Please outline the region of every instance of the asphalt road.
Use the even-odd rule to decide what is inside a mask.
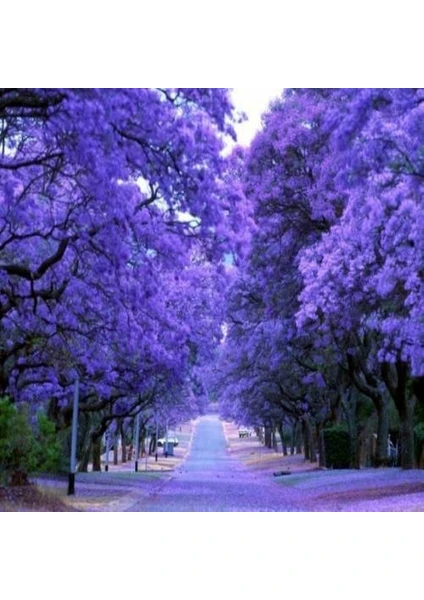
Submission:
[[[227,449],[222,425],[217,415],[208,415],[201,418],[197,425],[190,453],[185,462],[161,488],[130,507],[128,511],[149,512],[255,512],[284,511],[297,510],[289,505],[283,489],[274,482],[269,480],[262,475],[252,473],[240,462],[230,456]]]

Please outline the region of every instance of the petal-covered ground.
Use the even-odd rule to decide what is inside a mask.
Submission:
[[[150,494],[166,481],[177,467],[185,460],[191,444],[195,422],[191,421],[182,425],[175,433],[180,443],[174,450],[174,456],[164,456],[163,449],[159,447],[157,461],[154,456],[140,458],[138,464],[138,472],[135,472],[134,456],[125,463],[113,464],[113,452],[110,452],[109,471],[105,473],[105,454],[102,458],[102,472],[76,473],[75,495],[67,496],[68,479],[67,475],[39,475],[32,479],[32,484],[18,488],[10,488],[0,487],[0,512],[21,511],[43,511],[55,512],[59,511],[120,512],[132,505],[144,495]]]
[[[224,429],[230,453],[246,464],[250,470],[261,474],[268,479],[273,478],[279,486],[283,487],[292,498],[296,497],[296,501],[299,511],[424,511],[424,471],[417,469],[406,471],[396,468],[349,470],[330,470],[320,469],[317,463],[306,462],[302,454],[285,456],[263,447],[256,437],[239,439],[237,427],[232,423],[223,423]],[[273,477],[275,472],[291,472],[288,476]]]
[[[147,465],[140,463],[140,472],[134,473],[134,463],[110,467],[109,473],[77,473],[75,497],[66,496],[67,479],[63,477],[37,479],[38,486],[29,486],[24,490],[4,489],[0,496],[0,510],[88,511],[187,512],[241,512],[324,511],[328,512],[351,511],[424,511],[424,470],[403,471],[397,468],[351,470],[320,470],[317,464],[305,461],[302,455],[286,456],[264,448],[255,436],[239,439],[236,425],[221,422],[216,415],[207,415],[183,427],[180,434],[181,442],[174,458],[166,458],[160,454],[157,462],[150,456]],[[278,477],[274,473],[290,473]]]
[[[265,511],[377,511],[424,510],[424,470],[403,471],[396,469],[369,469],[358,471],[320,471],[316,465],[305,462],[302,456],[286,457],[263,449],[256,438],[238,438],[234,425],[221,423],[217,416],[209,415],[199,420],[190,454],[181,468],[177,470],[173,477],[154,492],[129,508],[133,511]],[[290,475],[276,477],[272,474],[279,471],[290,471]]]

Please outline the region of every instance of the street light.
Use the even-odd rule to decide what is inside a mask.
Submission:
[[[145,450],[145,471],[147,471],[147,466],[149,450],[149,443],[150,445],[149,436],[149,431],[148,426],[146,423],[145,436],[145,446],[144,444]]]
[[[139,447],[139,443],[140,423],[140,413],[138,413],[136,417],[135,444],[135,472],[138,472],[138,467]]]
[[[158,460],[158,419],[156,416],[156,429],[155,446],[155,462],[159,461]]]
[[[78,425],[78,415],[79,393],[79,377],[77,376],[75,380],[74,389],[73,411],[72,418],[71,448],[70,463],[70,469],[68,481],[68,495],[75,495],[75,484],[76,462],[77,433]]]
[[[166,425],[165,442],[165,456],[167,459],[168,455],[168,441],[169,437],[168,430],[168,419],[166,419]]]
[[[108,472],[109,468],[109,461],[110,443],[110,439],[109,432],[107,429],[105,433],[106,451],[106,457],[105,472]]]

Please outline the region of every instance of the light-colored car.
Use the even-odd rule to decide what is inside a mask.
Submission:
[[[252,435],[252,431],[250,428],[241,426],[243,427],[239,427],[238,431],[239,437],[240,438],[247,437],[251,437]]]
[[[178,442],[178,438],[171,436],[169,436],[168,439],[168,444],[173,444],[173,446],[178,446],[179,440]],[[166,437],[163,437],[158,439],[158,447],[162,447],[165,446],[166,442]]]

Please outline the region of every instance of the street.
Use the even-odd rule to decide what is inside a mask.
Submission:
[[[284,511],[297,510],[284,502],[285,491],[273,482],[257,474],[252,473],[242,464],[231,457],[227,451],[225,438],[222,425],[217,415],[207,415],[200,418],[194,435],[191,451],[185,462],[161,488],[130,507],[128,511],[159,512],[203,512]]]

